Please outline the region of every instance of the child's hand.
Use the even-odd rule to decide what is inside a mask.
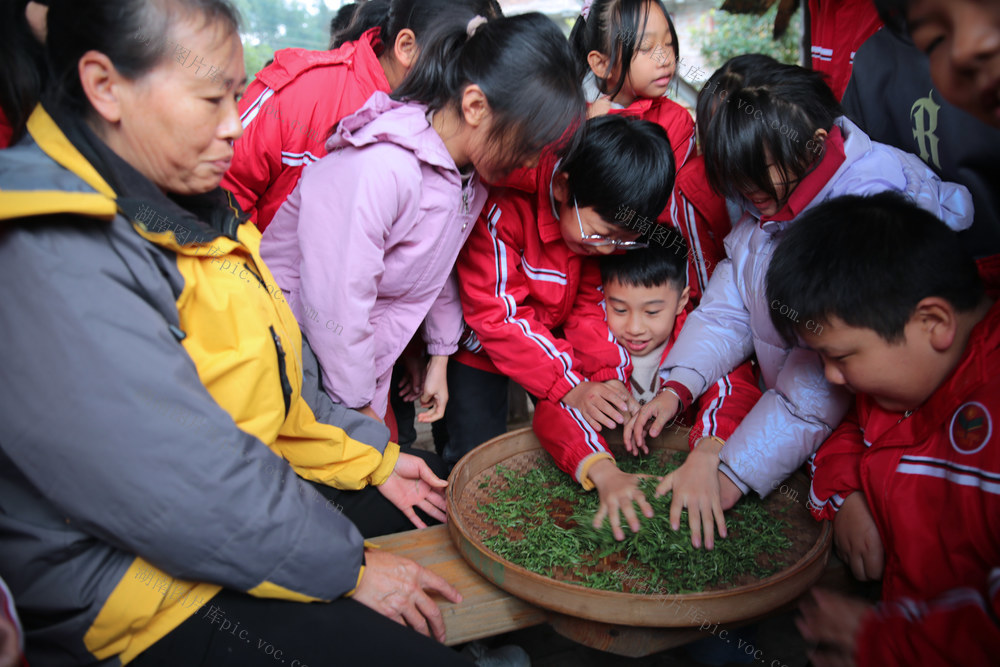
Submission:
[[[609,518],[614,538],[619,541],[624,540],[625,536],[621,526],[620,513],[624,515],[630,529],[634,534],[640,531],[640,522],[634,508],[633,503],[637,503],[643,514],[648,518],[653,517],[653,511],[639,487],[640,476],[622,472],[611,459],[603,459],[593,464],[588,472],[588,476],[597,488],[601,503],[593,521],[594,529],[600,528],[605,518]]]
[[[399,395],[404,401],[411,402],[418,399],[421,395],[425,380],[427,368],[422,355],[412,355],[404,354],[402,358],[405,370],[405,372],[398,385]]]
[[[631,417],[625,427],[624,432],[624,439],[626,448],[630,453],[637,454],[640,448],[645,453],[649,453],[645,441],[646,425],[652,418],[653,422],[647,431],[651,437],[657,437],[670,420],[677,414],[681,407],[679,399],[670,391],[663,391]]]
[[[641,407],[639,403],[625,384],[622,381],[615,379],[603,381],[603,384],[611,388],[617,392],[619,396],[624,398],[627,404],[627,411],[629,416],[636,414]]]
[[[449,398],[447,382],[447,356],[432,355],[428,363],[422,391],[420,397],[420,405],[425,408],[430,408],[429,412],[419,414],[417,420],[422,423],[431,423],[442,418]]]
[[[601,95],[588,107],[587,118],[589,119],[608,114],[612,107],[611,99],[605,95]]]
[[[864,581],[881,579],[884,567],[884,554],[882,542],[864,493],[855,491],[846,498],[834,521],[834,540],[840,557],[849,564],[854,575],[859,581]]]
[[[703,533],[706,550],[713,550],[715,526],[718,526],[719,536],[724,538],[728,535],[723,513],[718,466],[722,442],[713,438],[702,438],[690,453],[682,466],[664,477],[657,487],[655,496],[660,497],[673,490],[670,512],[671,526],[675,532],[679,530],[681,512],[685,507],[688,511],[692,545],[696,548],[700,548]]]
[[[626,421],[622,413],[628,414],[629,404],[627,399],[631,396],[620,382],[619,388],[600,382],[585,381],[575,387],[565,394],[561,400],[564,404],[578,410],[595,430],[600,432],[602,425],[612,429]]]
[[[365,406],[356,410],[356,411],[369,417],[381,423],[384,423],[381,417],[372,409],[370,405]]]
[[[809,653],[810,663],[816,667],[847,667],[855,665],[854,657],[858,634],[865,616],[873,607],[866,602],[821,589],[812,589],[810,598],[801,603],[802,618],[796,619],[796,625],[804,638],[808,641],[818,643],[819,647]]]

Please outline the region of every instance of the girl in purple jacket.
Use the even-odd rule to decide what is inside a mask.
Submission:
[[[334,401],[384,420],[392,366],[420,326],[431,357],[421,402],[438,418],[447,402],[446,357],[455,351],[464,325],[453,272],[456,259],[487,197],[481,178],[494,183],[516,168],[535,164],[544,146],[560,140],[586,113],[569,46],[555,23],[538,13],[486,21],[482,17],[459,16],[442,27],[422,51],[414,68],[392,97],[376,92],[358,112],[343,119],[327,143],[328,156],[310,166],[263,236],[261,251],[302,327],[303,334],[321,362],[323,387]]]
[[[764,280],[777,239],[804,211],[839,195],[898,191],[958,231],[972,225],[972,200],[964,186],[942,181],[918,157],[873,141],[845,117],[821,73],[778,62],[764,55],[734,57],[712,76],[699,94],[698,120],[709,182],[738,212],[732,231],[725,239],[726,258],[717,267],[699,306],[694,310],[660,369],[664,389],[626,424],[626,445],[643,447],[645,426],[655,438],[670,419],[736,366],[755,353],[767,391],[728,440],[694,449],[683,467],[664,478],[656,493],[673,492],[671,519],[676,531],[682,508],[688,509],[694,547],[700,546],[703,532],[706,546],[712,548],[715,527],[725,537],[724,511],[751,490],[764,497],[807,460],[840,422],[849,405],[849,393],[827,383],[818,354],[801,345],[789,345],[772,326],[772,311],[793,319],[799,316],[785,304],[766,301]],[[811,332],[820,324],[803,322]]]

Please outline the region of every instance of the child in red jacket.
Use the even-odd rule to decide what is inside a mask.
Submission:
[[[897,194],[885,193],[869,197],[845,196],[812,209],[782,238],[767,272],[767,299],[784,307],[770,311],[775,326],[788,340],[798,336],[821,355],[827,379],[857,393],[856,409],[818,450],[809,501],[816,517],[833,520],[836,545],[859,579],[883,579],[882,604],[875,607],[832,593],[816,592],[799,625],[805,637],[824,648],[813,658],[813,665],[994,665],[1000,648],[1000,447],[992,438],[1000,402],[1000,309],[987,299],[974,262],[965,254],[954,233],[933,216]]]
[[[608,326],[612,335],[628,352],[633,364],[628,383],[633,398],[642,405],[661,391],[659,367],[686,319],[686,306],[690,289],[686,286],[687,254],[684,239],[674,230],[668,228],[665,242],[624,254],[609,255],[601,258],[601,271]],[[602,501],[593,523],[598,528],[607,515],[616,539],[625,539],[619,516],[624,515],[631,530],[636,533],[640,527],[633,502],[648,516],[653,512],[638,487],[639,477],[621,471],[601,437],[578,425],[573,411],[561,402],[544,399],[536,404],[534,423],[536,435],[561,468],[588,489],[596,487]],[[692,448],[700,447],[689,456],[694,460],[715,452],[713,476],[718,465],[717,451],[761,395],[748,364],[744,364],[730,375],[719,380],[678,422],[691,426],[690,441]],[[689,507],[693,535],[696,542],[700,541],[699,508]],[[712,549],[712,511],[707,512],[706,546]]]
[[[449,436],[442,457],[451,464],[479,444],[506,431],[507,376],[515,380],[534,396],[562,402],[576,411],[581,427],[596,431],[622,423],[629,408],[628,355],[609,332],[605,320],[597,256],[636,246],[640,233],[615,220],[621,208],[641,212],[648,233],[657,214],[663,207],[674,181],[673,155],[664,129],[652,123],[618,116],[605,116],[587,121],[578,144],[564,160],[546,152],[529,180],[515,187],[495,188],[458,259],[459,288],[465,320],[472,333],[448,365],[449,408],[445,415]]]

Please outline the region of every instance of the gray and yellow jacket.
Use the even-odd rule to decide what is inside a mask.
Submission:
[[[302,341],[298,326],[258,253],[259,234],[221,190],[195,197],[167,197],[106,147],[82,122],[58,115],[58,122],[39,106],[28,123],[29,137],[0,154],[0,385],[0,575],[9,582],[26,628],[29,659],[40,665],[125,664],[204,606],[223,587],[261,596],[309,602],[335,599],[354,590],[363,570],[363,541],[355,526],[300,477],[344,490],[382,483],[392,471],[399,451],[381,424],[326,403],[319,422],[303,396],[316,388],[303,385]]]

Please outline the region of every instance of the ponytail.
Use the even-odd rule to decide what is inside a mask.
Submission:
[[[392,48],[400,32],[406,28],[414,32],[418,47],[423,47],[424,36],[443,21],[448,22],[456,15],[483,16],[489,19],[501,17],[502,13],[497,0],[370,0],[362,4],[350,26],[335,36],[333,49],[347,42],[358,40],[369,29],[378,27],[383,48]]]
[[[438,28],[422,49],[416,63],[404,81],[393,93],[393,99],[420,103],[433,110],[459,106],[465,87],[474,83],[481,88],[490,106],[493,120],[490,140],[501,154],[501,160],[508,169],[513,169],[538,156],[542,149],[564,137],[568,129],[581,123],[585,113],[585,104],[568,45],[561,31],[550,19],[539,13],[529,13],[489,21],[469,31],[471,16],[458,16]]]

